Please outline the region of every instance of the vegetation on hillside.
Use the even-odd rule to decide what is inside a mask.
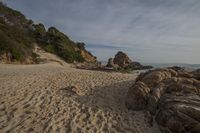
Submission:
[[[50,27],[46,32],[46,30],[43,24],[34,24],[32,20],[28,20],[25,16],[18,11],[12,9],[8,7],[1,2],[0,3],[0,56],[4,54],[8,54],[8,53],[12,55],[12,60],[15,61],[21,61],[21,62],[25,61],[27,57],[31,57],[33,60],[37,57],[33,52],[34,44],[36,43],[45,50],[52,53],[57,55],[62,58],[67,62],[75,62],[73,61],[81,62],[85,61],[85,58],[81,55],[80,51],[82,50],[86,52],[92,57],[93,57],[93,55],[85,50],[84,44],[80,46],[80,43],[76,43],[71,40],[71,39],[54,27]]]
[[[24,15],[23,15],[17,11],[13,10],[10,9],[1,3],[0,4],[0,54],[2,54],[8,52],[12,54],[12,58],[16,60],[22,61],[28,56],[32,56],[32,50],[31,50],[33,47],[32,43],[34,40],[30,31],[27,27],[29,21],[25,19]]]
[[[85,61],[84,60],[84,59],[78,51],[76,51],[76,49],[77,45],[64,34],[58,30],[54,27],[50,27],[46,32],[44,26],[41,24],[37,24],[39,25],[34,25],[35,29],[35,37],[38,44],[40,44],[41,47],[47,51],[55,54],[63,58],[65,61],[70,62],[76,61],[81,62]]]

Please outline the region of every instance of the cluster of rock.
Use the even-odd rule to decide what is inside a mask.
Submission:
[[[133,62],[126,54],[121,51],[119,51],[115,56],[114,58],[109,58],[108,62],[106,66],[106,67],[117,68],[122,68],[127,69],[127,68],[135,70],[138,69],[150,69],[153,67],[151,66],[144,66],[142,65],[138,62]]]
[[[154,116],[155,114],[155,118],[160,128],[163,132],[167,132],[186,133],[191,132],[200,133],[200,69],[192,72],[188,72],[184,70],[177,67],[173,67],[170,68],[151,70],[148,72],[140,74],[136,80],[134,85],[130,88],[129,88],[126,99],[126,105],[129,109],[136,110],[146,110],[150,112]]]

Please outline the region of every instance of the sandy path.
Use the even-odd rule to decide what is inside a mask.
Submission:
[[[110,73],[93,71],[79,70],[71,68],[66,66],[62,66],[57,63],[51,63],[47,64],[22,66],[24,65],[0,65],[0,133],[9,132],[38,132],[36,133],[50,132],[54,133],[58,132],[65,133],[72,132],[79,133],[83,132],[88,133],[93,132],[108,133],[132,133],[136,132],[147,133],[159,132],[155,125],[152,127],[148,124],[148,120],[145,112],[135,112],[127,110],[124,104],[124,100],[127,90],[132,84],[135,76],[130,74]],[[74,88],[71,86],[77,86]]]

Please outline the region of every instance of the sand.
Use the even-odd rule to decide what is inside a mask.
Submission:
[[[56,133],[70,133],[68,132],[77,133],[145,133],[155,133],[160,132],[155,123],[151,127],[148,122],[149,120],[145,111],[128,111],[124,103],[128,88],[133,84],[137,75],[135,74],[112,73],[86,70],[81,70],[69,67],[71,65],[60,65],[60,63],[54,62],[48,62],[50,63],[35,65],[15,65],[1,64],[0,67],[0,133],[9,132],[19,133],[28,132],[45,133],[49,132]]]

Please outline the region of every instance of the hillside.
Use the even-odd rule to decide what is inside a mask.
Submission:
[[[8,7],[2,3],[0,3],[0,62],[11,63],[11,62],[28,63],[28,64],[33,63],[37,63],[39,56],[34,52],[35,44],[36,44],[42,48],[46,51],[54,54],[60,57],[67,62],[71,63],[75,61],[78,62],[85,62],[83,61],[91,62],[95,62],[96,58],[89,52],[85,49],[85,45],[86,44],[72,41],[69,37],[54,27],[51,27],[46,30],[43,24],[36,24],[31,20],[26,19],[26,17],[21,13]]]

